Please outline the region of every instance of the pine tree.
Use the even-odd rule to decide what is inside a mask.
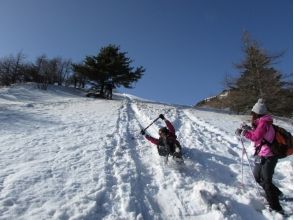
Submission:
[[[113,45],[109,45],[106,47],[102,47],[99,53],[95,56],[87,56],[82,64],[74,64],[73,67],[75,72],[85,75],[89,80],[94,81],[99,85],[100,89],[100,93],[103,94],[103,90],[106,82],[111,80],[116,87],[124,86],[126,88],[132,88],[132,84],[140,79],[145,71],[145,70],[142,66],[135,68],[131,66],[132,60],[128,57],[126,52],[121,52],[119,46]]]
[[[289,89],[285,87],[286,83],[282,79],[282,74],[273,67],[274,63],[281,55],[270,55],[261,48],[257,42],[251,40],[248,33],[245,32],[243,41],[244,45],[245,60],[235,66],[240,72],[240,77],[235,80],[234,83],[230,83],[231,91],[229,98],[231,99],[231,109],[238,112],[248,112],[256,102],[258,98],[264,98],[270,111],[279,115],[291,114],[289,107],[287,107],[293,103],[288,103],[292,96]],[[285,110],[286,107],[289,110]]]

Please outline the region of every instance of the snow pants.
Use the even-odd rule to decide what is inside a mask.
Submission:
[[[282,208],[279,201],[279,195],[283,193],[272,183],[272,179],[274,172],[278,159],[275,157],[267,157],[269,158],[262,157],[258,157],[255,163],[254,171],[253,171],[255,179],[260,186],[264,189],[266,196],[266,198],[269,204],[271,209],[278,211],[282,210]]]

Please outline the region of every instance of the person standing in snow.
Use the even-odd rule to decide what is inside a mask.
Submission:
[[[267,109],[263,99],[259,99],[257,103],[253,107],[251,112],[252,118],[251,122],[252,126],[252,129],[245,127],[236,130],[236,135],[241,135],[254,142],[255,148],[255,165],[253,173],[256,181],[265,191],[265,195],[271,209],[283,214],[284,212],[279,202],[279,198],[282,194],[278,187],[273,184],[272,180],[275,168],[278,161],[278,158],[275,156],[266,142],[270,143],[274,140],[275,132],[273,126],[273,120],[271,116],[267,114]]]
[[[106,99],[110,99],[111,101],[112,97],[112,91],[114,87],[115,89],[115,87],[112,81],[110,81],[106,83],[105,88],[105,95]]]
[[[172,155],[174,159],[178,161],[182,161],[182,157],[181,146],[177,139],[177,137],[175,133],[175,129],[171,122],[165,118],[163,114],[160,114],[159,117],[161,119],[165,122],[166,126],[159,129],[159,137],[158,139],[146,134],[144,130],[141,130],[141,134],[145,136],[146,139],[157,146],[158,152],[160,156],[165,156]]]

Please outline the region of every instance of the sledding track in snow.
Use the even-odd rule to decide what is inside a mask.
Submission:
[[[195,219],[209,218],[213,214],[221,218],[238,219],[243,217],[237,213],[243,204],[238,201],[243,197],[254,202],[253,208],[262,206],[262,202],[256,199],[256,186],[252,178],[248,164],[244,162],[244,179],[248,181],[246,184],[251,190],[247,192],[243,190],[241,182],[241,153],[242,151],[237,139],[230,133],[215,126],[198,117],[193,114],[193,109],[146,102],[133,101],[133,108],[141,122],[143,128],[152,121],[151,115],[157,117],[161,112],[173,123],[176,129],[179,141],[182,145],[187,165],[179,170],[166,167],[163,163],[159,165],[159,170],[163,170],[164,178],[158,182],[159,184],[166,183],[166,187],[173,192],[164,191],[163,195],[174,195],[162,200],[158,200],[159,206],[161,207],[160,203],[164,204],[166,200],[177,201],[171,205],[180,212],[169,213],[169,210],[163,206],[161,209],[163,219],[177,216],[176,219]],[[149,131],[151,135],[158,137],[157,132],[160,126],[165,126],[159,121],[152,126]],[[264,218],[254,211],[248,212],[245,216],[255,219],[262,219]],[[156,160],[162,160],[158,155]],[[160,194],[160,188],[158,193]]]
[[[186,167],[178,167],[170,161],[169,163],[173,166],[169,168],[169,165],[164,164],[163,159],[158,156],[157,153],[156,146],[152,145],[141,137],[145,143],[143,145],[152,155],[148,158],[148,154],[143,155],[146,159],[142,158],[143,161],[146,161],[146,166],[151,168],[150,174],[152,174],[153,178],[151,178],[153,185],[157,185],[157,192],[153,196],[158,207],[157,214],[160,218],[158,219],[164,219],[175,218],[173,217],[178,216],[177,218],[185,219],[195,217],[198,213],[196,206],[195,207],[191,206],[187,199],[188,198],[180,192],[182,188],[187,189],[184,187],[187,183],[181,172]],[[142,119],[148,120],[148,116],[143,114],[141,110],[142,106],[137,101],[133,101],[132,106],[133,110],[141,121],[141,128],[144,128]],[[169,200],[168,204],[165,203]],[[155,215],[151,218],[154,219]]]
[[[213,136],[215,140],[219,139],[220,135],[206,128],[210,126],[201,126],[187,116],[184,110],[180,110],[172,107],[168,109],[160,109],[156,110],[156,116],[163,111],[168,119],[170,114],[178,118],[173,122],[176,128],[180,126],[179,133],[179,139],[184,148],[184,153],[186,157],[186,165],[177,169],[177,167],[169,167],[161,162],[155,170],[159,170],[164,173],[154,177],[159,181],[155,184],[164,185],[166,189],[159,188],[158,194],[164,195],[165,200],[173,201],[172,210],[176,210],[179,212],[173,213],[169,213],[168,207],[162,207],[161,213],[166,213],[161,218],[171,218],[175,216],[184,219],[191,219],[199,217],[209,217],[210,210],[214,200],[218,201],[218,205],[222,205],[223,209],[229,209],[224,200],[222,204],[216,197],[206,190],[204,179],[211,178],[207,180],[215,179],[215,182],[219,184],[217,178],[215,178],[215,170],[211,169],[216,167],[216,165],[211,166],[211,163],[216,163],[213,161],[206,160],[211,157],[215,158],[215,155],[211,156],[211,153],[204,153],[212,151],[209,147],[205,152],[203,145],[209,146],[210,142],[208,143],[204,142],[207,138],[202,139],[204,131],[207,131],[210,140]],[[148,104],[135,101],[133,101],[133,108],[139,118],[148,119],[147,114],[144,114],[144,111],[153,111],[148,109]],[[226,167],[231,161],[223,157],[220,161],[226,161],[227,164],[218,164],[218,167],[222,165],[223,169],[220,173],[228,175],[231,178],[237,175]],[[219,140],[219,144],[222,148],[225,141]],[[158,126],[154,125],[153,134],[155,133],[154,130],[158,130]],[[156,160],[162,161],[162,158],[155,156]],[[218,191],[217,187],[214,187],[215,193]],[[160,202],[165,203],[165,201],[158,201],[160,207]],[[199,186],[195,188],[196,185],[198,181]],[[224,184],[227,177],[225,175]],[[167,194],[170,198],[165,198]],[[194,188],[195,192],[191,194]],[[154,105],[150,108],[154,109]],[[194,143],[193,147],[190,143]],[[201,201],[199,202],[199,196]]]
[[[119,117],[117,123],[117,132],[113,135],[112,140],[113,140],[109,145],[114,147],[107,153],[108,155],[106,159],[106,171],[111,172],[109,183],[107,186],[109,190],[111,190],[108,200],[113,201],[108,209],[111,213],[106,213],[106,216],[100,216],[106,219],[135,219],[137,218],[152,219],[156,218],[156,214],[153,210],[159,210],[152,198],[152,194],[156,192],[156,188],[152,187],[149,183],[151,182],[150,176],[146,174],[148,169],[142,164],[140,156],[141,158],[144,153],[140,148],[140,144],[137,140],[133,138],[133,134],[137,133],[140,128],[136,119],[131,110],[129,100],[127,99],[122,101],[122,105],[119,111]]]
[[[106,219],[134,219],[138,220],[193,219],[265,219],[265,216],[255,210],[260,204],[256,198],[256,193],[248,165],[244,163],[244,185],[247,190],[242,190],[240,183],[241,179],[240,166],[241,149],[233,133],[241,118],[219,114],[223,119],[215,118],[215,114],[196,110],[192,108],[138,100],[126,95],[112,101],[88,99],[79,96],[59,97],[56,102],[56,91],[49,101],[27,99],[29,103],[8,105],[4,108],[0,108],[0,116],[2,128],[0,138],[2,159],[0,163],[0,219],[83,219],[87,220]],[[148,125],[148,124],[162,112],[175,126],[178,138],[182,145],[185,159],[185,166],[177,166],[171,161],[166,165],[158,154],[155,146],[149,142],[140,134],[140,130]],[[292,194],[291,178],[285,177],[284,169],[292,165],[289,161],[284,161],[283,172],[278,171],[276,176],[282,180],[279,185],[286,194]],[[160,119],[148,129],[148,133],[158,138],[158,129],[165,124]],[[228,122],[229,128],[223,128],[224,121]],[[40,95],[36,89],[32,94]]]

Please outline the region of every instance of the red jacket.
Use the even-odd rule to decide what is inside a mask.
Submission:
[[[175,137],[176,140],[175,130],[174,127],[169,120],[165,119],[165,122],[170,134],[171,135]],[[153,137],[149,135],[147,135],[145,136],[147,140],[156,145],[159,145],[159,139]]]

